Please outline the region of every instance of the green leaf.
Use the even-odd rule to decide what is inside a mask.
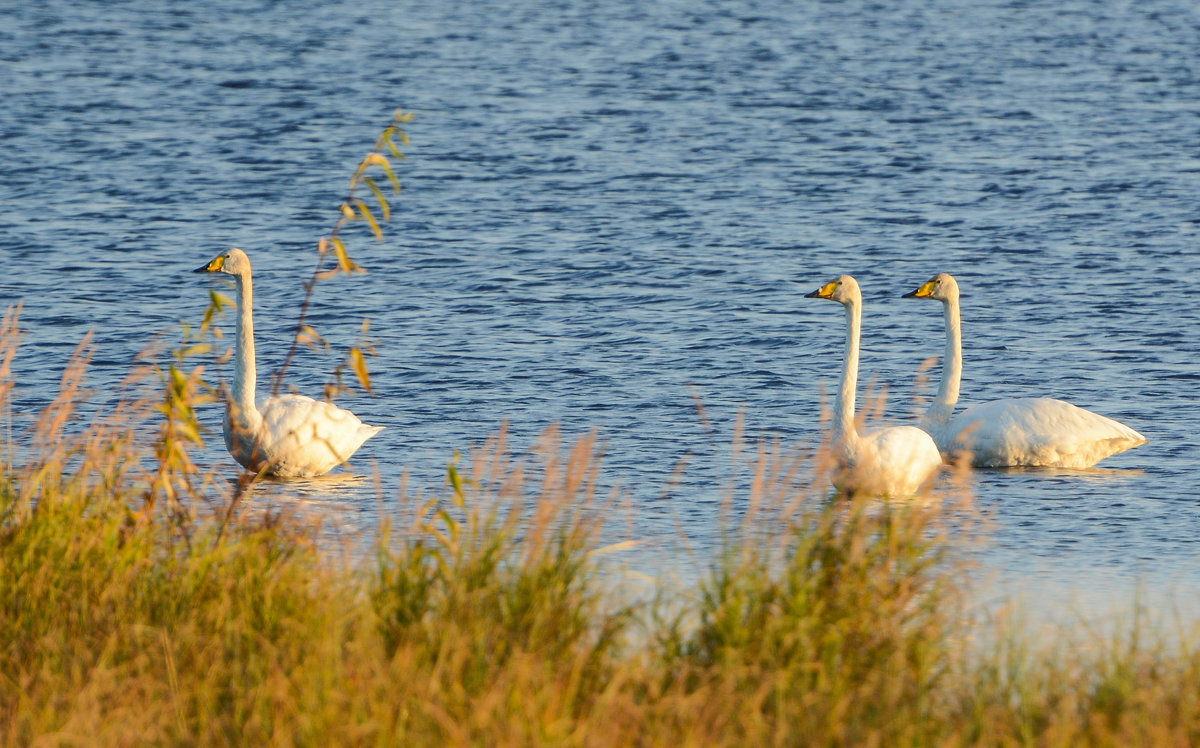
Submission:
[[[404,158],[404,156],[395,144],[391,139],[389,134],[389,136],[385,137],[384,141],[393,155],[400,158]]]
[[[329,345],[321,335],[313,328],[306,324],[301,326],[297,334],[297,342],[304,344],[315,350],[319,348],[329,349]]]
[[[460,506],[465,502],[463,484],[462,479],[454,463],[450,463],[447,467],[447,478],[458,501]],[[449,515],[446,515],[446,520],[450,520]]]
[[[361,198],[353,198],[358,207],[360,212],[368,222],[377,240],[382,242],[383,238],[383,234],[378,222],[374,217],[366,203]]]
[[[372,152],[363,160],[364,167],[373,165],[385,168],[390,168],[390,163],[385,156],[377,152]]]
[[[212,304],[218,311],[222,311],[226,307],[233,307],[234,303],[231,298],[214,290],[210,290],[210,300]]]
[[[364,181],[376,196],[380,204],[385,222],[390,219],[390,207],[381,190],[372,178],[366,177]]]
[[[188,380],[186,375],[173,364],[170,369],[170,375],[173,392],[181,393],[187,389],[187,384]]]
[[[385,167],[385,171],[394,189],[394,193],[398,195],[401,191],[401,185],[399,181],[392,170],[389,166]]]
[[[197,355],[209,352],[212,348],[210,344],[204,343],[200,343],[182,348],[179,353],[181,358],[185,358],[189,356]]]
[[[353,346],[350,350],[350,359],[351,365],[359,381],[368,392],[372,392],[369,373],[367,367],[364,355],[361,349]]]
[[[334,236],[331,240],[341,270],[348,273],[361,271],[360,267],[350,259],[344,244],[341,239]]]

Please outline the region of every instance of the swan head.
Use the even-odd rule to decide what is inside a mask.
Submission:
[[[241,249],[233,248],[218,256],[205,265],[195,270],[196,273],[224,273],[239,276],[249,275],[251,268],[248,256]]]
[[[905,298],[927,298],[942,301],[948,301],[959,297],[959,289],[957,283],[953,276],[947,273],[940,273],[932,278],[915,290],[902,296]]]
[[[838,278],[825,284],[812,293],[806,294],[806,298],[825,298],[846,305],[861,303],[861,291],[857,282],[852,276],[843,275]]]

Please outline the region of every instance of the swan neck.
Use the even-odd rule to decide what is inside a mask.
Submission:
[[[962,369],[962,336],[960,306],[957,297],[952,297],[943,301],[946,338],[942,377],[938,392],[927,413],[927,420],[940,424],[948,423],[959,398]]]
[[[236,276],[238,311],[236,331],[235,371],[232,407],[245,419],[258,412],[255,405],[256,387],[256,358],[254,340],[253,315],[253,293],[251,277],[248,273]]]
[[[857,441],[857,432],[854,424],[856,401],[856,389],[858,373],[861,323],[861,303],[853,302],[845,304],[846,316],[846,339],[843,374],[835,406],[834,419],[834,432],[835,442],[848,449]]]

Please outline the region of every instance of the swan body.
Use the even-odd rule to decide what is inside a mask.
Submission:
[[[831,299],[845,306],[847,331],[843,375],[835,404],[834,425],[834,441],[838,454],[840,474],[838,484],[851,492],[880,496],[909,496],[916,493],[934,478],[942,462],[938,448],[931,436],[921,429],[911,426],[890,427],[859,435],[855,423],[855,406],[861,330],[861,291],[854,277],[844,275],[811,293],[806,297]]]
[[[223,430],[225,445],[235,460],[249,471],[279,478],[315,477],[348,460],[364,442],[384,428],[365,425],[353,414],[330,403],[297,394],[290,394],[269,398],[260,405],[255,403],[256,371],[252,310],[252,279],[249,259],[241,249],[233,248],[194,272],[225,273],[235,276],[238,313],[236,328],[235,373],[232,392],[228,394]]]
[[[1087,468],[1107,457],[1148,442],[1143,435],[1122,423],[1058,399],[1046,398],[1001,399],[972,406],[955,416],[953,412],[958,399],[962,369],[962,351],[960,293],[954,277],[943,272],[904,297],[936,299],[943,303],[947,338],[941,386],[921,422],[949,460],[968,454],[971,466],[979,467],[1028,466]]]

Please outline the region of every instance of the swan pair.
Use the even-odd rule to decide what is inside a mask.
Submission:
[[[953,411],[958,399],[962,367],[961,326],[958,285],[952,276],[941,273],[904,297],[936,299],[944,303],[947,338],[943,378],[938,394],[922,420],[922,429],[903,425],[859,435],[854,422],[862,302],[861,291],[854,277],[844,275],[806,296],[834,300],[846,307],[847,337],[843,375],[835,407],[834,441],[839,450],[840,481],[849,491],[894,496],[913,495],[934,478],[944,455],[949,459],[967,457],[972,467],[1031,466],[1082,468],[1147,441],[1143,435],[1121,423],[1053,398],[1004,399],[973,406],[955,417]]]
[[[235,248],[222,254],[194,272],[233,274],[235,279],[238,313],[236,324],[235,374],[231,396],[227,399],[223,430],[225,445],[235,460],[249,471],[276,478],[300,478],[320,476],[349,459],[365,441],[384,428],[364,425],[356,415],[329,403],[294,393],[270,398],[259,407],[255,402],[256,366],[252,311],[252,278],[250,261],[242,250]]]

